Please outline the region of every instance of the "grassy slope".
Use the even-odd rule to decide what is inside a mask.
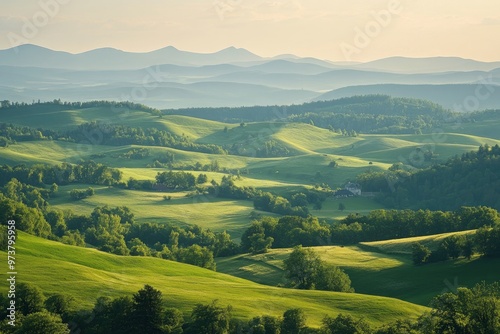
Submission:
[[[134,127],[153,127],[168,130],[180,135],[184,133],[194,139],[211,133],[223,129],[225,124],[213,121],[199,120],[182,116],[165,116],[161,118],[142,111],[122,109],[113,109],[109,107],[101,107],[81,109],[68,109],[57,111],[52,107],[40,106],[38,108],[18,109],[14,109],[2,110],[1,117],[2,122],[47,129],[60,130],[65,130],[69,128],[73,128],[85,122],[97,121],[107,124],[122,124]],[[190,127],[190,131],[185,130]]]
[[[354,288],[360,293],[392,297],[423,305],[428,305],[432,297],[448,289],[456,288],[456,284],[470,286],[483,280],[490,282],[497,280],[500,275],[500,259],[492,259],[476,257],[470,260],[462,259],[418,266],[413,265],[411,257],[407,250],[416,239],[429,245],[446,236],[439,235],[429,237],[413,238],[407,241],[405,245],[397,240],[392,240],[373,243],[365,243],[359,246],[340,247],[336,246],[313,247],[323,259],[342,268],[349,274]],[[274,285],[285,282],[282,269],[282,262],[292,250],[288,249],[277,249],[261,255],[240,255],[229,258],[219,259],[218,264],[219,271],[265,284]],[[376,249],[395,250],[399,253],[381,253]],[[394,247],[395,242],[399,247]]]
[[[487,143],[493,145],[500,141],[471,135],[453,134],[447,133],[436,135],[361,135],[357,137],[345,137],[307,124],[261,123],[251,123],[243,127],[180,116],[167,116],[160,118],[141,112],[131,112],[125,117],[120,117],[111,111],[88,109],[75,111],[63,111],[49,117],[45,115],[51,122],[32,123],[38,118],[16,118],[17,116],[2,115],[2,121],[10,121],[38,127],[55,123],[53,118],[57,115],[69,123],[64,126],[72,127],[84,121],[100,119],[136,126],[164,128],[177,134],[184,134],[195,141],[224,145],[243,143],[249,151],[262,146],[265,141],[273,139],[280,142],[290,150],[292,156],[267,159],[237,156],[213,155],[162,148],[147,147],[151,152],[151,156],[142,160],[131,160],[119,158],[120,154],[127,152],[133,146],[111,147],[52,142],[21,143],[2,150],[0,162],[9,163],[20,162],[24,163],[35,162],[67,161],[74,162],[82,158],[91,158],[115,167],[128,167],[143,168],[167,152],[174,153],[176,161],[185,164],[193,164],[197,162],[204,164],[217,160],[222,167],[243,170],[256,179],[309,184],[326,182],[335,187],[341,186],[348,180],[352,180],[361,172],[369,170],[382,170],[399,161],[415,161],[417,148],[434,148],[439,160],[474,149],[481,144]],[[336,161],[340,167],[334,168],[327,167],[331,161]],[[230,129],[226,134],[223,130],[225,125]],[[99,154],[106,154],[106,157],[94,157]]]
[[[96,190],[94,196],[78,201],[72,201],[69,196],[69,191],[74,188],[79,189],[85,189],[89,185],[72,185],[59,187],[58,196],[50,201],[54,208],[69,209],[78,214],[88,214],[97,206],[108,205],[112,207],[119,206],[126,206],[130,208],[139,222],[154,221],[161,223],[169,222],[180,225],[194,224],[217,231],[227,231],[233,238],[238,239],[251,222],[250,213],[254,210],[252,201],[219,199],[211,196],[186,197],[186,192],[169,193],[128,190],[98,186],[91,186]],[[166,195],[172,196],[172,199],[167,201],[162,197]]]
[[[195,224],[217,231],[227,231],[235,240],[239,239],[250,223],[250,212],[255,211],[268,216],[273,214],[259,211],[254,209],[252,201],[221,199],[206,195],[187,197],[188,192],[163,192],[128,190],[91,185],[78,185],[60,186],[57,196],[49,201],[51,205],[62,210],[69,209],[79,214],[88,214],[97,206],[107,205],[112,206],[128,206],[135,215],[138,222],[154,221],[162,223],[170,222],[182,225],[187,224]],[[321,210],[315,210],[310,206],[310,212],[319,218],[329,221],[343,218],[350,213],[366,214],[371,210],[383,208],[381,205],[369,198],[359,197],[340,199],[329,198],[325,201]],[[278,193],[302,189],[304,185],[289,184],[273,181],[264,181],[244,177],[240,180],[236,180],[237,185],[253,186]],[[73,189],[85,189],[90,186],[95,189],[96,195],[83,200],[75,201],[70,199],[69,192]],[[135,169],[127,169],[125,175],[132,176],[145,175],[144,179],[153,178],[156,172],[148,170],[144,174],[140,172],[135,173]],[[209,173],[209,177],[217,180],[221,178],[221,173]],[[347,208],[343,211],[338,211],[338,203],[343,203]],[[167,201],[162,197],[171,196],[171,200]]]
[[[147,283],[162,291],[167,304],[180,309],[187,315],[196,303],[207,303],[217,298],[222,304],[232,304],[235,317],[248,319],[254,316],[268,314],[279,316],[286,308],[299,307],[304,309],[309,318],[310,325],[318,326],[325,314],[335,315],[340,312],[350,314],[356,317],[363,317],[373,325],[377,325],[400,318],[414,318],[427,309],[420,306],[397,300],[381,297],[318,291],[308,291],[277,288],[257,284],[246,280],[184,264],[151,258],[133,257],[122,257],[100,252],[92,249],[84,249],[42,239],[19,232],[17,247],[18,265],[18,280],[38,285],[47,295],[63,292],[73,296],[82,307],[91,308],[97,296],[109,296],[114,297],[126,294],[130,295]],[[5,252],[0,252],[5,260]],[[6,285],[1,285],[4,292]]]
[[[473,123],[456,123],[448,126],[443,129],[448,132],[468,134],[487,137],[496,139],[500,140],[500,134],[498,130],[500,126],[500,120],[490,119],[488,120],[480,121]]]
[[[378,252],[390,254],[397,254],[412,255],[412,245],[416,242],[418,242],[429,248],[432,250],[436,250],[440,242],[444,239],[452,235],[461,235],[470,234],[475,232],[475,230],[468,230],[470,231],[465,231],[439,234],[430,236],[415,237],[396,239],[383,241],[367,242],[359,243],[363,246],[368,249],[369,248],[374,250]]]
[[[363,214],[367,214],[371,211],[386,208],[376,201],[371,198],[365,197],[351,197],[349,198],[343,198],[339,199],[331,198],[327,198],[323,203],[322,210],[314,210],[313,206],[310,206],[309,209],[311,213],[321,219],[331,220],[334,219],[336,220],[344,218],[349,214],[354,213]],[[340,203],[344,204],[345,208],[343,211],[338,210],[339,205]]]

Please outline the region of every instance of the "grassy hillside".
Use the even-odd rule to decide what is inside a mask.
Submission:
[[[107,106],[89,108],[73,109],[68,107],[43,105],[41,106],[33,106],[17,109],[6,109],[1,111],[0,120],[2,122],[31,127],[63,131],[74,128],[83,123],[97,121],[106,124],[120,124],[133,127],[154,128],[165,130],[177,135],[184,135],[193,140],[201,138],[223,130],[226,124],[214,121],[205,120],[189,117],[173,115],[167,115],[159,117],[147,112],[143,111],[125,108],[114,108]],[[226,125],[233,128],[235,125]]]
[[[406,241],[406,246],[402,246],[403,242],[394,240],[343,247],[335,246],[312,247],[324,260],[341,267],[348,273],[352,281],[352,285],[358,293],[386,296],[400,299],[422,305],[429,305],[430,300],[436,295],[446,290],[455,289],[459,286],[471,286],[483,280],[490,282],[496,281],[500,275],[500,259],[484,258],[475,257],[470,260],[463,259],[429,264],[422,266],[413,266],[410,253],[385,253],[399,243],[398,249],[407,249],[416,238]],[[275,249],[266,254],[256,255],[239,255],[218,260],[218,270],[235,276],[240,277],[264,284],[275,285],[285,282],[284,273],[282,269],[282,262],[290,253],[292,249]],[[420,242],[431,244],[445,235],[418,238]],[[384,253],[377,251],[383,249]]]
[[[412,245],[416,242],[418,242],[432,250],[436,249],[441,241],[446,238],[452,235],[461,235],[470,234],[475,232],[475,230],[469,230],[471,231],[466,231],[447,233],[439,234],[430,236],[414,237],[381,241],[367,242],[363,242],[359,244],[367,249],[372,249],[378,252],[390,254],[397,254],[408,255],[408,256],[412,254]]]
[[[373,325],[397,319],[415,318],[427,308],[394,299],[356,294],[297,290],[271,287],[251,282],[246,280],[184,264],[153,258],[131,257],[121,257],[93,250],[64,245],[19,232],[19,237],[17,245],[19,281],[32,283],[40,287],[47,295],[64,292],[74,297],[81,307],[91,308],[97,296],[106,296],[115,297],[123,295],[130,295],[146,284],[150,284],[163,292],[166,303],[170,306],[179,308],[187,315],[196,303],[208,303],[216,298],[223,304],[232,304],[235,317],[247,319],[259,315],[268,314],[277,316],[290,307],[302,307],[309,318],[310,325],[317,326],[326,314],[335,315],[341,312],[363,318]],[[3,259],[7,255],[1,252]]]
[[[444,129],[450,132],[469,134],[479,136],[487,137],[496,139],[500,139],[500,134],[498,130],[500,126],[500,120],[496,114],[498,114],[498,111],[495,112],[491,112],[491,114],[482,116],[477,113],[473,114],[471,117],[477,121],[471,122],[458,122],[449,126]]]
[[[207,164],[217,160],[221,167],[241,170],[256,179],[305,184],[327,183],[334,187],[342,186],[347,180],[352,180],[363,171],[387,169],[392,163],[414,161],[416,149],[432,149],[435,154],[435,161],[443,161],[448,157],[473,150],[482,144],[496,145],[500,140],[472,135],[449,133],[418,135],[360,135],[356,137],[347,137],[308,124],[267,122],[249,123],[243,127],[217,122],[176,115],[167,115],[161,118],[145,112],[135,111],[116,113],[110,108],[93,108],[74,110],[47,111],[41,110],[36,114],[32,108],[15,114],[9,109],[2,111],[1,121],[37,127],[54,128],[65,122],[64,127],[70,128],[87,121],[98,120],[115,124],[125,124],[137,127],[154,127],[168,130],[178,135],[185,135],[196,142],[215,144],[229,147],[235,144],[244,147],[249,157],[230,155],[215,155],[158,147],[146,147],[133,145],[121,146],[86,145],[54,141],[32,142],[22,142],[0,150],[0,162],[12,164],[21,163],[55,163],[59,161],[75,162],[81,159],[91,159],[116,167],[143,168],[152,163],[167,152],[174,154],[176,162],[184,165]],[[262,147],[264,143],[272,140],[288,150],[289,157],[263,158],[251,157],[253,151]],[[151,154],[147,159],[134,160],[119,157],[131,149],[140,147],[147,148]],[[334,169],[328,166],[334,160],[339,166]]]
[[[358,197],[342,198],[338,199],[330,197],[326,199],[323,205],[321,210],[315,210],[312,205],[309,208],[310,212],[315,216],[319,218],[328,220],[345,218],[349,214],[355,214],[357,213],[361,215],[366,214],[373,210],[382,209],[386,208],[382,204],[369,197]],[[345,205],[345,209],[341,211],[339,209],[339,204],[341,203]]]
[[[255,210],[251,201],[237,200],[225,200],[208,196],[186,197],[187,192],[166,193],[162,192],[128,190],[98,186],[92,186],[95,190],[94,196],[78,201],[71,200],[69,193],[71,189],[86,189],[89,185],[60,186],[57,197],[49,201],[54,208],[67,209],[79,214],[89,214],[97,206],[108,205],[112,207],[121,206],[128,206],[139,222],[154,221],[161,223],[169,222],[179,225],[194,224],[217,231],[227,231],[234,239],[238,239],[251,222],[250,213]],[[171,200],[164,200],[166,195],[173,196]]]

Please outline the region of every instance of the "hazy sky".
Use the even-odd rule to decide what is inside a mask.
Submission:
[[[231,46],[242,47],[262,56],[271,56],[286,53],[339,61],[351,60],[364,61],[397,55],[414,57],[435,56],[457,56],[487,61],[500,61],[500,0],[260,0],[36,0],[4,1],[0,5],[0,49],[8,48],[17,43],[30,43],[75,53],[108,46],[128,51],[144,52],[172,45],[183,50],[202,52],[212,52]]]

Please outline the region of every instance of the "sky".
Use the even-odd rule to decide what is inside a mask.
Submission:
[[[34,44],[57,50],[78,53],[102,47],[110,47],[133,52],[147,52],[171,45],[182,50],[207,53],[233,46],[243,48],[264,57],[286,54],[338,61],[367,61],[394,56],[419,57],[454,56],[485,61],[500,61],[500,1],[494,0],[250,0],[36,0],[4,1],[0,5],[0,50],[27,43]]]

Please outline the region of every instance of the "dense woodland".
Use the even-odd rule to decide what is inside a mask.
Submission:
[[[433,210],[453,210],[464,205],[484,205],[500,209],[500,147],[496,145],[492,147],[484,145],[474,152],[468,152],[459,157],[453,158],[444,163],[436,164],[422,170],[408,169],[400,165],[395,165],[385,172],[372,172],[359,175],[357,179],[365,191],[381,191],[385,193],[380,199],[388,206],[399,208],[427,208]]]

